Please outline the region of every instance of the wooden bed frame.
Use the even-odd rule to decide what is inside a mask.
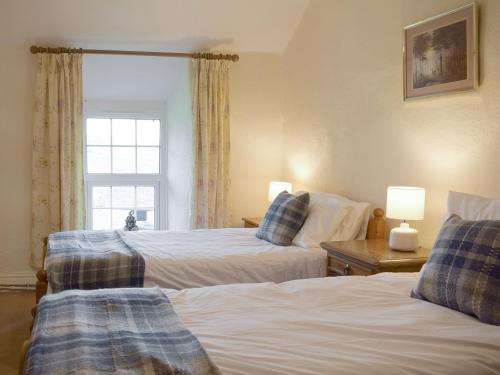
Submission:
[[[42,265],[42,269],[38,270],[36,274],[37,281],[36,284],[36,295],[35,293],[36,301],[37,305],[39,301],[47,292],[48,286],[48,279],[46,270],[44,269],[45,265],[45,260],[47,252],[48,241],[48,237],[44,237],[43,242]]]
[[[386,222],[384,216],[384,210],[381,208],[376,208],[373,212],[373,217],[369,220],[366,238],[369,239],[386,239]],[[36,273],[37,282],[36,283],[36,303],[38,304],[39,300],[47,293],[48,285],[48,276],[46,270],[43,268]],[[47,252],[48,237],[44,238],[43,253],[42,257],[44,265]]]

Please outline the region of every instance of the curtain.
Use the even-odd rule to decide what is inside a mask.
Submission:
[[[37,68],[33,134],[32,185],[32,219],[31,264],[34,268],[42,266],[43,239],[51,232],[81,229],[85,228],[85,204],[83,159],[82,110],[82,54],[62,54],[40,53],[37,57]]]
[[[228,198],[230,187],[229,167],[230,147],[229,102],[229,64],[228,60],[204,59],[193,59],[193,106],[194,172],[194,176],[192,216],[192,227],[197,228],[219,228],[228,226],[230,216],[228,209]]]

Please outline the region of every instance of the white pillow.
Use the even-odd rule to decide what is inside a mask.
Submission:
[[[349,212],[349,208],[342,204],[340,200],[335,196],[318,193],[310,193],[310,199],[307,218],[300,230],[293,239],[292,244],[301,247],[319,247],[320,242],[327,241],[331,238],[342,221]]]
[[[335,241],[358,240],[362,240],[366,239],[367,230],[370,214],[370,205],[369,203],[353,201],[343,196],[338,196],[344,206],[348,210],[348,214],[344,218],[338,226],[336,231],[330,240]]]
[[[368,203],[356,202],[340,195],[315,192],[311,192],[310,197],[309,211],[305,222],[293,241],[293,245],[304,247],[318,247],[321,242],[331,240],[341,241],[339,240],[365,239],[370,212]]]
[[[500,199],[487,198],[476,195],[450,191],[448,195],[447,210],[446,220],[448,218],[453,214],[459,215],[463,220],[500,220]]]

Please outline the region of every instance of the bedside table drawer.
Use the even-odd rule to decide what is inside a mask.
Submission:
[[[334,258],[330,256],[328,263],[328,276],[348,276],[352,275],[357,276],[367,276],[373,274],[371,270],[360,267],[357,265]]]
[[[382,272],[417,272],[427,260],[431,250],[426,248],[421,247],[412,252],[403,252],[391,249],[386,240],[380,239],[374,240],[327,241],[320,244],[323,249],[327,251],[328,259],[328,276],[351,275],[370,275]]]

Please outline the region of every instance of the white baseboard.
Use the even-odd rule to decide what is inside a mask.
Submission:
[[[35,285],[37,280],[36,278],[35,271],[31,272],[12,272],[0,273],[0,285],[20,285],[24,286],[29,285]]]

